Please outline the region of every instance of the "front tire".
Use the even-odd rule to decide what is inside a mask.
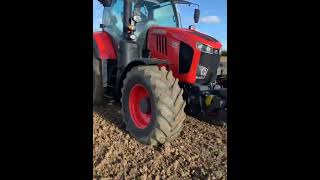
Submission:
[[[131,135],[141,142],[145,144],[158,145],[174,139],[178,137],[183,127],[183,123],[186,117],[184,110],[186,104],[182,97],[183,91],[178,84],[179,80],[174,78],[171,71],[168,72],[165,67],[151,66],[138,66],[129,71],[123,83],[121,102],[122,102],[122,111],[127,129]]]

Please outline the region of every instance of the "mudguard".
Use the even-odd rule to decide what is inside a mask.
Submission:
[[[115,92],[116,97],[120,97],[120,93],[122,82],[126,76],[127,72],[128,72],[134,67],[140,65],[152,65],[165,66],[170,67],[167,65],[169,65],[167,60],[163,60],[154,58],[138,58],[133,60],[128,64],[123,62],[121,63],[125,63],[119,67],[123,67],[117,69],[117,76]]]
[[[143,64],[150,65],[169,65],[169,62],[165,60],[153,58],[138,58],[140,59],[136,59],[132,62],[137,61],[139,61],[143,63]]]
[[[117,59],[116,48],[113,43],[112,38],[107,32],[94,32],[93,35],[93,49],[95,52],[98,59],[105,60],[115,60]]]

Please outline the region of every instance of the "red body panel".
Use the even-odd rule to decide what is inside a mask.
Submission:
[[[110,59],[114,60],[118,58],[117,57],[116,53],[115,48],[113,45],[112,40],[110,36],[107,32],[94,32],[93,35],[93,39],[96,43],[99,56],[100,59]]]
[[[154,26],[149,29],[148,42],[147,46],[150,51],[150,56],[153,58],[163,59],[168,60],[171,65],[169,69],[173,71],[173,75],[177,78],[182,82],[194,84],[196,80],[196,73],[200,58],[201,51],[196,48],[196,42],[200,42],[204,44],[208,45],[215,49],[219,49],[222,47],[221,43],[205,39],[192,33],[194,30],[180,28],[162,27]],[[179,53],[180,41],[184,42],[193,48],[194,52],[191,66],[189,72],[185,74],[179,74]],[[167,42],[167,53],[160,53],[157,49],[157,35],[166,36]]]

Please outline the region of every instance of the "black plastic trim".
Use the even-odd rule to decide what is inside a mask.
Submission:
[[[190,68],[192,63],[194,51],[192,47],[187,44],[183,42],[180,42],[179,57],[179,73],[182,74],[188,73],[190,70]]]

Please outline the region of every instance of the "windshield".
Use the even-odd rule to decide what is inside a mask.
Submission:
[[[194,14],[194,13],[196,6],[195,4],[187,3],[186,1],[182,1],[179,3],[178,1],[176,5],[177,12],[179,19],[179,24],[181,28],[188,28],[188,26],[193,24],[195,23],[193,18]]]
[[[144,47],[145,40],[146,36],[146,33],[149,28],[153,26],[170,27],[179,27],[179,22],[177,18],[176,17],[176,12],[175,5],[172,4],[171,1],[167,0],[137,0],[132,3],[133,7],[132,9],[133,15],[138,15],[141,17],[142,21],[136,24],[136,29],[135,34],[138,38],[138,43]]]
[[[133,4],[133,13],[134,15],[138,15],[142,18],[142,22],[138,23],[141,24],[139,25],[144,24],[148,26],[149,24],[156,25],[164,27],[178,27],[179,23],[177,19],[176,20],[175,7],[169,0],[165,1],[161,1],[153,0],[152,1],[148,0],[141,0],[134,3]]]
[[[157,22],[159,26],[170,27],[178,27],[178,22],[176,18],[176,14],[174,13],[174,9],[175,7],[170,3],[172,2],[169,1],[162,3],[157,7],[154,9],[153,10],[153,19]]]

